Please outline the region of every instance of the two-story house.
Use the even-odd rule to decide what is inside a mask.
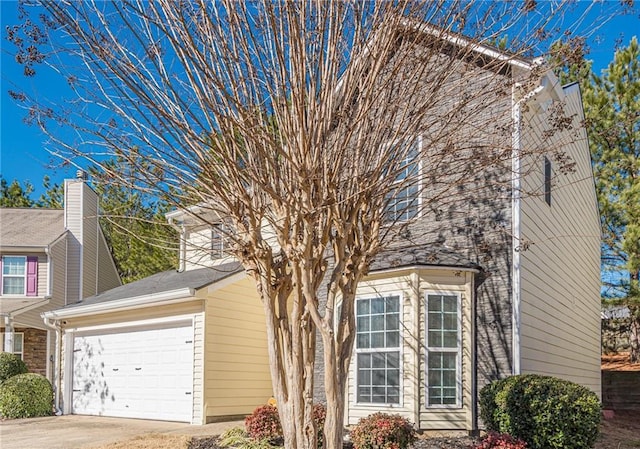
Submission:
[[[2,326],[3,350],[17,354],[23,359],[30,371],[44,375],[53,380],[53,362],[61,346],[56,337],[56,332],[44,323],[41,313],[75,303],[84,298],[120,285],[120,279],[98,222],[98,197],[82,178],[64,180],[64,209],[24,208],[0,208],[0,313],[3,319]]]
[[[348,388],[346,423],[353,424],[361,417],[377,411],[400,413],[423,429],[455,429],[472,431],[478,429],[478,390],[490,380],[518,373],[541,373],[566,378],[600,392],[599,220],[586,133],[581,125],[583,114],[578,85],[560,86],[551,71],[537,75],[536,82],[520,90],[513,81],[540,71],[533,61],[506,57],[495,49],[475,44],[459,65],[460,85],[470,89],[515,88],[490,110],[492,117],[470,122],[475,140],[494,139],[511,150],[510,168],[478,171],[469,182],[476,189],[458,189],[451,207],[412,208],[438,188],[438,176],[422,178],[433,183],[430,189],[410,189],[402,193],[406,207],[396,212],[405,225],[401,238],[373,262],[369,274],[358,288],[355,311],[357,332]],[[68,413],[174,420],[199,424],[249,413],[272,395],[263,311],[252,280],[243,273],[239,264],[225,255],[224,243],[218,228],[202,224],[196,207],[166,215],[181,231],[180,271],[160,273],[44,315],[63,335],[64,349],[62,409]],[[551,134],[547,118],[561,107],[572,125]],[[532,152],[532,148],[550,147],[572,161],[574,169],[560,175],[563,160]],[[323,401],[322,375],[317,378],[317,400]],[[417,161],[415,170],[429,170],[429,160]]]

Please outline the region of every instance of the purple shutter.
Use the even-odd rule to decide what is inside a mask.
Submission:
[[[37,274],[38,270],[37,263],[37,257],[27,257],[27,296],[37,296],[37,283],[38,285]]]
[[[3,273],[3,267],[2,263],[3,259],[4,258],[0,257],[0,295],[4,294],[3,293],[3,285],[2,281]]]

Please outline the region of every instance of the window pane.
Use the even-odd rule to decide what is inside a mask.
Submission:
[[[399,380],[400,382],[399,375],[399,370],[390,370],[389,372],[388,370],[387,380],[387,384],[390,386],[394,387],[399,386]]]
[[[359,354],[357,358],[358,362],[358,369],[370,368],[371,366],[371,354]]]
[[[443,296],[443,311],[446,312],[453,312],[457,313],[457,297],[455,296]]]
[[[457,347],[457,331],[445,331],[444,330],[443,335],[442,347],[450,348],[454,348]]]
[[[359,387],[358,390],[358,401],[361,402],[371,402],[371,388],[369,387]]]
[[[370,346],[370,335],[368,334],[358,334],[357,337],[357,348],[369,348]]]
[[[395,313],[399,312],[399,297],[397,296],[392,296],[394,297],[390,297],[386,298],[386,312],[389,313]]]
[[[457,324],[458,320],[457,318],[457,314],[453,313],[445,313],[443,317],[444,319],[443,325],[443,329],[456,331],[457,329]]]
[[[385,368],[386,364],[386,358],[384,353],[375,353],[373,354],[372,355],[372,365],[370,365],[374,368]]]
[[[361,385],[370,385],[371,383],[371,371],[367,369],[359,369],[358,372],[358,384]]]
[[[371,348],[383,348],[385,347],[384,340],[384,332],[372,332],[371,335]]]
[[[395,313],[391,314],[387,314],[385,318],[386,330],[398,330],[399,328],[399,314]]]
[[[386,356],[387,364],[389,368],[399,368],[399,352],[390,352],[386,354]]]
[[[439,330],[435,331],[429,330],[428,337],[428,346],[431,347],[441,347],[442,345],[442,334]]]
[[[428,311],[431,312],[441,312],[442,310],[442,297],[439,295],[429,295],[428,298]]]
[[[369,313],[369,300],[358,300],[357,303],[357,315],[359,316],[364,315],[368,315]]]
[[[371,318],[371,330],[374,331],[382,331],[384,330],[385,322],[385,316],[383,315],[372,315]]]
[[[24,276],[25,272],[25,264],[26,260],[24,257],[20,257],[5,256],[3,259],[3,275],[11,275]]]
[[[371,313],[374,314],[379,314],[384,313],[385,309],[385,302],[384,298],[383,298],[377,297],[379,298],[374,298],[370,300],[371,302]]]
[[[24,285],[25,281],[23,277],[3,277],[3,294],[12,295],[12,294],[16,295],[20,295],[24,294]]]
[[[395,348],[399,347],[399,332],[395,331],[396,332],[387,332],[386,335],[386,347],[389,348]]]
[[[18,353],[22,353],[23,351],[23,334],[14,334],[14,352]]]
[[[369,323],[369,316],[365,316],[363,317],[358,317],[357,320],[357,331],[360,332],[368,331],[370,330]]]
[[[443,364],[442,364],[444,368],[449,369],[455,369],[457,364],[456,362],[457,358],[457,354],[453,353],[442,353],[441,356],[442,356]]]
[[[442,315],[439,313],[433,312],[429,312],[428,317],[428,325],[429,329],[441,329],[442,327]]]

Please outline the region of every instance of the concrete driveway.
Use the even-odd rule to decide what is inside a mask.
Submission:
[[[127,440],[136,436],[151,433],[163,433],[199,436],[205,436],[218,435],[228,428],[243,425],[241,421],[208,424],[202,426],[171,422],[73,415],[67,415],[15,420],[7,420],[0,422],[0,448],[5,449],[73,449],[88,448],[119,441]]]

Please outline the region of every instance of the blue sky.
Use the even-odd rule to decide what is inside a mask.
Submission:
[[[47,151],[47,139],[36,127],[27,125],[23,122],[26,112],[15,104],[6,91],[17,84],[24,90],[37,92],[41,96],[53,97],[67,87],[64,83],[55,84],[53,80],[58,78],[39,75],[33,79],[26,79],[22,74],[22,67],[15,62],[12,45],[6,41],[6,26],[18,23],[17,12],[17,3],[13,1],[0,0],[0,17],[2,37],[0,46],[1,50],[0,69],[0,94],[1,98],[0,111],[1,124],[0,133],[0,171],[5,179],[10,180],[17,179],[21,182],[30,181],[36,189],[34,198],[42,194],[41,183],[44,174],[49,175],[53,182],[61,183],[64,178],[74,177],[76,168],[71,166],[63,166],[59,160],[53,160]],[[594,67],[598,72],[609,64],[613,56],[616,45],[627,45],[633,35],[640,35],[640,7],[636,6],[635,14],[616,17],[607,22],[589,41],[590,53],[588,58],[594,60]]]

